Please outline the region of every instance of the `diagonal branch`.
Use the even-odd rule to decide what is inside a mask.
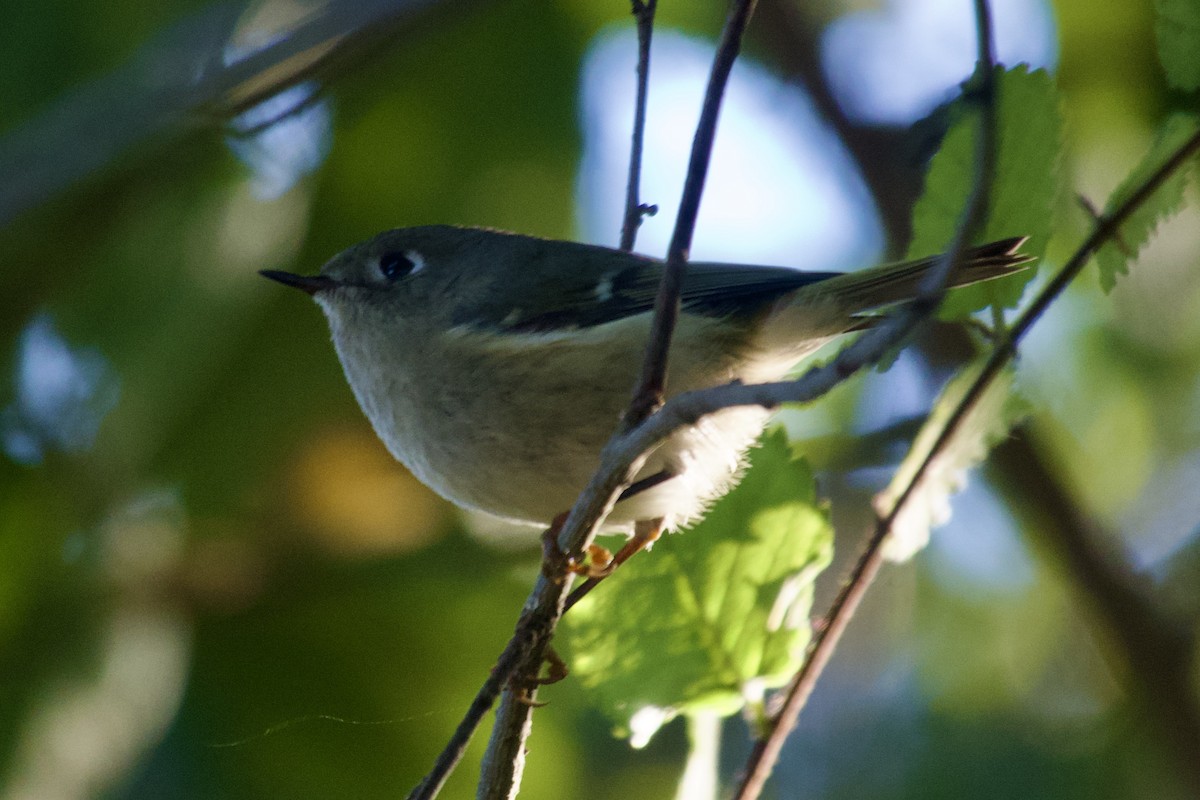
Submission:
[[[430,773],[408,797],[413,798],[434,798],[460,759],[470,738],[503,686],[502,700],[484,762],[477,796],[484,798],[512,797],[519,787],[524,749],[536,696],[536,677],[563,609],[572,578],[562,563],[543,570],[524,607],[509,644]],[[647,370],[659,374],[648,410],[653,410],[660,401],[667,350],[678,309],[678,298],[683,266],[692,236],[714,137],[720,102],[744,29],[754,6],[753,0],[737,0],[720,40],[694,144],[666,275],[658,299]],[[558,539],[560,549],[567,554],[582,552],[594,537],[600,523],[641,464],[649,447],[630,456],[626,462],[598,472],[567,518]],[[605,449],[606,454],[614,449],[622,437],[617,434]],[[638,415],[631,411],[626,419],[639,419]]]
[[[765,735],[759,737],[750,754],[734,797],[738,800],[748,800],[759,797],[777,761],[783,745],[795,725],[816,681],[831,657],[841,636],[882,565],[883,545],[900,510],[912,494],[921,474],[927,470],[931,460],[927,458],[916,476],[902,493],[886,518],[879,521],[861,556],[834,601],[823,625],[814,632],[804,663],[783,696],[782,706],[767,722]],[[940,265],[921,283],[922,294],[901,316],[913,317],[908,327],[915,327],[940,304],[946,281],[953,267],[960,263],[967,247],[981,229],[989,211],[991,188],[994,181],[997,140],[995,65],[990,9],[986,0],[975,0],[976,27],[978,59],[975,74],[965,91],[965,98],[978,103],[981,122],[976,140],[974,181],[951,247]]]
[[[601,464],[562,527],[559,543],[564,552],[580,553],[593,538],[601,520],[640,467],[646,453],[672,433],[722,409],[740,406],[760,406],[771,410],[785,403],[806,403],[816,399],[862,369],[872,365],[907,336],[923,314],[911,307],[872,329],[841,352],[833,362],[811,369],[796,381],[754,385],[735,384],[676,395],[640,425],[613,438],[602,451]],[[500,691],[519,671],[540,666],[572,579],[564,573],[539,576],[509,643],[447,748],[453,757],[442,760],[410,798],[433,798],[464,750],[467,742]],[[1111,239],[1117,229],[1186,159],[1200,150],[1200,134],[1196,135],[1118,209],[1098,223],[1097,229],[1013,328],[1008,339],[992,356],[1002,364],[1011,359],[1017,342],[1101,244]],[[978,382],[984,384],[968,393],[963,404],[970,407],[999,370],[985,368]],[[964,415],[950,418],[945,438],[934,444],[931,456],[941,451]],[[818,648],[818,639],[824,639],[830,652],[834,643],[828,628],[817,632],[812,647]],[[821,671],[810,654],[811,682]],[[928,467],[927,463],[913,475],[916,482]],[[839,621],[835,608],[830,617],[831,626]],[[908,497],[898,499],[897,511]],[[884,535],[889,521],[882,520]]]
[[[623,422],[624,429],[634,426],[661,404],[671,337],[678,314],[681,285],[713,146],[721,102],[746,28],[756,0],[735,0],[719,40],[695,136],[672,241],[656,303],[642,376]],[[525,607],[538,609],[539,628],[528,633],[534,643],[504,690],[485,757],[477,797],[497,800],[513,796],[518,788],[536,695],[536,677],[564,608],[571,577],[564,573],[540,578]],[[610,484],[605,499],[586,516],[578,514],[583,497],[571,512],[557,541],[563,554],[581,553],[593,539],[601,521],[636,472],[635,465],[632,472],[614,470],[610,476],[620,480]],[[639,454],[634,461],[639,467],[645,455]]]
[[[1199,132],[1175,152],[1149,179],[1109,216],[1100,218],[1094,230],[1067,263],[1020,316],[1006,338],[998,345],[974,382],[953,412],[909,484],[886,515],[878,520],[874,531],[846,583],[835,599],[823,627],[815,632],[805,664],[788,690],[783,709],[772,721],[771,734],[757,744],[748,762],[747,775],[760,773],[759,763],[777,757],[782,740],[776,732],[785,725],[790,730],[858,604],[882,562],[882,546],[895,520],[933,461],[949,444],[972,409],[1003,368],[1016,355],[1016,346],[1041,315],[1079,273],[1099,248],[1116,237],[1120,225],[1193,156],[1200,150]],[[738,798],[757,796],[739,791]]]
[[[643,420],[662,404],[665,389],[669,350],[679,311],[681,289],[715,137],[717,119],[730,72],[738,54],[745,29],[756,5],[756,0],[735,0],[717,48],[694,140],[678,213],[655,306],[651,331],[640,378],[623,423],[626,431]]]

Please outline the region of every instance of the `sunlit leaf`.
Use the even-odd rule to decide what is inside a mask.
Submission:
[[[740,485],[715,505],[702,523],[686,533],[668,536],[617,572],[564,619],[571,671],[589,688],[597,703],[625,728],[638,730],[640,741],[674,714],[708,709],[729,715],[741,707],[745,698],[782,684],[796,669],[810,635],[809,620],[813,580],[831,558],[832,534],[827,511],[817,503],[811,471],[803,461],[793,460],[782,432],[771,435],[752,455],[750,468]]]
[[[1043,70],[1030,71],[1023,65],[1010,70],[997,69],[998,117],[996,171],[990,195],[990,213],[984,230],[977,239],[982,242],[1014,236],[1030,236],[1022,252],[1040,257],[1051,232],[1059,169],[1061,128],[1057,96],[1052,78]],[[947,134],[930,167],[923,194],[914,209],[913,236],[908,255],[914,259],[944,250],[952,239],[975,178],[975,145],[980,115],[959,109],[958,119]],[[939,315],[946,319],[958,319],[990,305],[1013,307],[1036,270],[1028,269],[1014,276],[954,291],[944,304]]]
[[[1097,254],[1101,286],[1107,293],[1115,286],[1118,275],[1128,274],[1128,262],[1136,257],[1161,222],[1178,212],[1182,206],[1190,164],[1174,172],[1128,219],[1120,228],[1119,236],[1102,247]],[[1108,201],[1105,211],[1109,214],[1143,184],[1197,129],[1197,119],[1192,115],[1176,114],[1168,118],[1160,130],[1153,147],[1114,192]]]
[[[1200,88],[1200,3],[1195,0],[1156,0],[1156,27],[1159,55],[1170,84],[1177,88],[1190,91]]]
[[[1013,370],[1009,368],[1000,373],[974,404],[951,441],[934,459],[893,524],[893,532],[887,544],[887,556],[894,560],[906,560],[925,546],[928,541],[931,528],[947,521],[950,516],[950,498],[965,487],[967,471],[983,460],[992,446],[1006,435],[1025,413],[1025,403],[1013,390]],[[949,418],[983,368],[980,360],[965,368],[947,384],[889,486],[875,499],[876,509],[881,516],[888,513],[929,453]]]

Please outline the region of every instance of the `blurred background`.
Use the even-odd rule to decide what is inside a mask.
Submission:
[[[0,798],[397,798],[426,771],[508,636],[537,564],[536,539],[463,517],[392,462],[353,403],[316,307],[256,275],[259,268],[312,272],[337,251],[385,228],[448,221],[614,245],[618,237],[632,107],[636,38],[626,2],[507,0],[235,3],[47,0],[7,6],[0,44]],[[887,567],[818,687],[770,788],[780,798],[1185,798],[1170,721],[1154,710],[1157,650],[1130,650],[1127,632],[1148,619],[1165,631],[1190,689],[1200,569],[1200,224],[1192,194],[1110,296],[1088,272],[1043,320],[1024,349],[1017,380],[1033,413],[955,501],[952,518],[911,562]],[[728,96],[692,256],[843,270],[904,251],[923,168],[941,133],[937,111],[973,65],[971,14],[965,0],[762,0]],[[1075,193],[1100,205],[1151,144],[1157,124],[1186,99],[1168,91],[1156,60],[1152,3],[994,0],[999,58],[1053,72],[1064,118],[1063,203],[1046,271],[1057,266],[1087,229]],[[783,414],[810,453],[837,523],[837,561],[819,585],[819,613],[870,521],[870,496],[882,487],[942,381],[970,353],[962,331],[941,327],[886,372],[851,381],[818,407]],[[523,797],[671,797],[687,745],[679,723],[634,752],[570,679],[549,689],[536,719]],[[661,3],[654,43],[643,199],[661,208],[642,228],[638,250],[663,256],[723,3]],[[472,797],[483,736],[442,796]],[[725,777],[740,765],[748,733],[738,719],[726,724]]]

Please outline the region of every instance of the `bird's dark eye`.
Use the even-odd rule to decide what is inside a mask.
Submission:
[[[420,257],[412,252],[405,252],[396,251],[384,253],[379,260],[379,272],[386,280],[393,282],[402,278],[419,269],[421,265]]]

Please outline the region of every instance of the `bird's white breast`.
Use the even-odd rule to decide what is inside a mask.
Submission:
[[[618,424],[638,372],[649,323],[649,314],[578,330],[504,335],[462,328],[424,335],[401,324],[383,325],[328,309],[335,346],[355,395],[388,450],[422,481],[457,504],[510,519],[544,524],[569,509],[597,466],[601,449]],[[616,506],[605,527],[626,527],[636,520],[662,517],[679,524],[698,515],[711,499],[722,494],[739,473],[744,453],[760,433],[769,415],[761,408],[739,408],[713,415],[671,437],[650,456],[640,478],[667,469],[677,476]],[[683,315],[677,337],[691,345],[673,350],[669,386],[673,392],[725,383],[733,379],[758,380],[774,376],[730,355],[727,342],[705,334],[713,320]]]

